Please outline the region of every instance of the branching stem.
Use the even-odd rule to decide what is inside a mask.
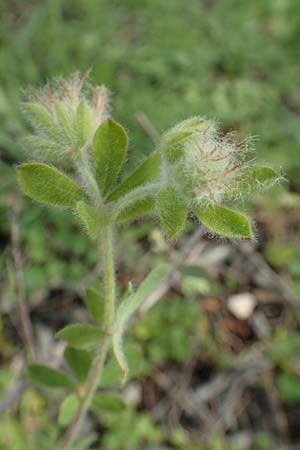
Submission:
[[[102,227],[101,242],[100,246],[103,260],[105,295],[105,308],[104,327],[106,334],[100,346],[97,351],[95,359],[89,373],[85,388],[85,392],[81,399],[81,402],[68,431],[65,436],[61,450],[69,450],[77,436],[81,428],[82,423],[90,407],[94,395],[100,380],[106,359],[111,343],[111,329],[113,325],[115,312],[115,279],[113,258],[112,227],[111,223]]]

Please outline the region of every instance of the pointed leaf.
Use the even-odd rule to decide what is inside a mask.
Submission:
[[[74,394],[69,394],[63,401],[60,407],[59,413],[58,420],[59,425],[64,426],[65,426],[69,425],[76,412],[80,402],[78,396]]]
[[[57,206],[63,206],[70,207],[75,206],[76,202],[85,198],[85,193],[75,182],[58,170],[45,164],[39,163],[28,163],[18,167],[18,177],[21,187],[26,194],[33,199],[42,202]]]
[[[86,324],[73,324],[64,328],[57,333],[58,338],[68,343],[70,346],[81,349],[91,349],[95,347],[104,336],[104,332],[98,328],[92,325]]]
[[[37,384],[47,387],[54,388],[73,389],[75,386],[75,382],[68,377],[68,376],[61,372],[57,370],[47,366],[39,364],[35,364],[28,367],[28,377],[31,382]]]
[[[206,227],[211,231],[221,236],[232,238],[252,238],[252,232],[250,223],[247,217],[235,211],[217,204],[215,203],[210,204],[197,204],[194,208],[196,214],[205,227]]]
[[[147,197],[145,198],[137,201],[131,204],[125,208],[121,210],[117,217],[117,222],[121,223],[125,222],[129,220],[132,220],[137,217],[142,216],[145,214],[150,213],[154,210],[155,206],[155,201],[153,197]]]
[[[238,186],[242,191],[250,194],[256,192],[269,186],[275,183],[282,178],[275,170],[269,167],[257,167],[248,167],[240,170],[238,180]]]
[[[91,121],[91,115],[89,107],[86,101],[82,99],[78,106],[76,112],[76,120],[75,118],[77,133],[78,146],[80,147],[87,143],[88,140],[91,133],[92,122]]]
[[[87,232],[92,238],[96,238],[98,236],[100,228],[100,221],[92,207],[89,206],[89,205],[82,201],[81,201],[76,204],[76,212],[79,218],[83,224]]]
[[[74,348],[70,347],[67,347],[64,352],[64,358],[67,364],[76,376],[79,381],[83,383],[86,379],[92,363],[92,358],[91,354],[87,351]]]
[[[168,275],[171,269],[170,265],[162,263],[152,270],[150,273],[140,285],[137,290],[134,294],[126,298],[120,305],[117,311],[116,322],[116,328],[119,329],[118,332],[123,328],[125,324],[142,304]]]
[[[185,200],[184,200],[179,192],[172,188],[164,188],[159,191],[157,195],[156,204],[157,211],[159,215],[162,227],[168,237],[172,238],[181,232],[184,226],[186,219],[188,211]]]
[[[23,110],[29,118],[32,125],[36,130],[41,132],[47,137],[56,140],[59,144],[63,140],[64,136],[59,126],[55,121],[52,115],[41,105],[37,103],[24,103],[23,106]]]
[[[100,324],[103,322],[104,314],[104,298],[102,294],[97,290],[93,288],[87,288],[86,293],[86,298],[88,309],[93,319],[96,322]]]
[[[58,122],[63,130],[65,134],[68,138],[69,142],[74,146],[76,145],[76,139],[74,125],[74,120],[72,116],[70,111],[68,111],[64,104],[60,101],[56,101],[54,102],[56,114],[58,119]]]
[[[125,194],[134,189],[138,187],[154,181],[160,177],[161,157],[160,152],[156,151],[147,156],[149,157],[143,161],[122,183],[118,185],[108,197],[108,201],[114,201],[118,199]]]
[[[66,153],[66,148],[59,144],[55,142],[49,140],[40,136],[33,135],[29,135],[24,137],[21,141],[25,148],[26,152],[48,161],[54,161],[59,159]]]
[[[123,383],[125,383],[127,378],[128,370],[128,366],[126,358],[123,349],[123,331],[124,330],[120,329],[118,331],[117,329],[113,335],[112,342],[114,356],[119,367],[121,372],[122,382]]]
[[[111,119],[106,119],[98,128],[93,139],[93,146],[94,160],[96,172],[96,178],[100,189],[103,195],[107,193],[107,192],[115,181],[117,177],[125,159],[128,143],[127,135],[123,127]]]

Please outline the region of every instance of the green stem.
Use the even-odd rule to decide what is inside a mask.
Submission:
[[[85,391],[82,397],[81,402],[68,431],[65,436],[61,450],[69,450],[74,441],[77,437],[84,419],[90,407],[94,395],[99,383],[107,355],[111,345],[111,329],[113,325],[115,310],[115,279],[113,259],[112,224],[106,224],[102,230],[102,245],[101,243],[103,261],[104,273],[105,299],[105,310],[104,327],[106,334],[101,344],[96,353],[95,359],[89,373],[85,387]]]

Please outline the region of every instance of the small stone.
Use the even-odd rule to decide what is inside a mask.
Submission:
[[[242,320],[246,320],[250,318],[255,308],[256,304],[256,297],[252,294],[247,292],[238,294],[232,296],[227,299],[227,308],[237,319]]]

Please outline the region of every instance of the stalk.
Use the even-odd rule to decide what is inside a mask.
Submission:
[[[104,324],[105,336],[96,353],[96,357],[90,370],[83,395],[80,404],[69,429],[66,434],[62,445],[61,450],[69,450],[74,441],[80,432],[81,426],[91,405],[92,399],[99,383],[107,355],[111,345],[111,329],[113,324],[115,312],[115,278],[113,258],[112,227],[111,223],[103,226],[101,238],[102,238],[101,249],[104,271],[105,303],[105,311]]]

